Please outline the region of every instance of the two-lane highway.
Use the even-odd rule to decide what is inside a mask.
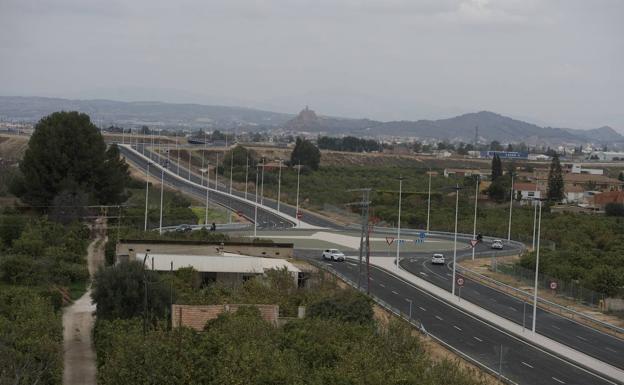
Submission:
[[[583,385],[602,384],[614,384],[615,382],[597,376],[522,340],[439,299],[383,270],[371,267],[371,285],[370,290],[372,294],[405,314],[409,314],[410,300],[412,304],[412,319],[420,321],[427,332],[439,338],[447,344],[477,360],[495,372],[499,371],[501,345],[503,350],[502,363],[502,375],[519,384],[536,385],[550,385],[573,384]],[[300,258],[313,259],[340,273],[353,282],[357,282],[358,266],[354,262],[330,262],[321,260],[319,250],[296,250],[296,256]]]

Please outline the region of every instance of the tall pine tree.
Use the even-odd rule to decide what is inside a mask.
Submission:
[[[548,179],[548,189],[547,196],[548,200],[553,201],[561,201],[564,197],[564,183],[563,176],[558,154],[555,153],[551,162]]]
[[[497,179],[503,175],[502,163],[498,154],[495,154],[492,160],[491,171],[491,178],[492,182],[496,181]]]

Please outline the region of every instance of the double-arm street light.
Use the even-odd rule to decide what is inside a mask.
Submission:
[[[458,217],[459,195],[459,190],[463,189],[457,184],[453,189],[455,190],[456,200],[455,220],[454,237],[453,261],[452,276],[452,295],[455,296],[456,276],[456,270],[457,248],[458,224]]]
[[[476,243],[473,242],[476,241],[476,233],[477,215],[478,199],[479,191],[480,177],[478,174],[476,180],[475,194],[474,211],[473,232],[473,236],[472,255],[472,260],[476,259],[475,258]]]
[[[534,287],[533,309],[532,328],[532,332],[535,333],[536,331],[536,315],[537,311],[538,289],[539,267],[540,246],[541,230],[542,201],[540,198],[538,201],[539,206],[538,215],[537,237],[536,250],[535,278]]]
[[[395,266],[398,271],[399,265],[400,254],[401,232],[401,215],[402,193],[402,183],[405,178],[400,175],[398,179],[399,181],[399,195],[398,210],[397,233],[396,255]]]

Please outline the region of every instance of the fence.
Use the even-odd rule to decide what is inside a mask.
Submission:
[[[561,280],[545,274],[540,273],[538,277],[538,289],[548,291],[555,295],[589,306],[595,307],[599,310],[605,310],[604,305],[604,301],[607,297],[604,293],[600,293],[584,287],[574,280]],[[517,264],[498,264],[493,257],[491,268],[492,271],[503,273],[511,277],[521,285],[533,287],[535,280],[535,271],[523,267]]]

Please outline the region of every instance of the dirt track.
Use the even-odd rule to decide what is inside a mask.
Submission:
[[[94,317],[95,306],[91,303],[90,286],[83,296],[70,306],[65,308],[63,312],[64,360],[63,385],[96,385],[96,374],[95,353],[92,342],[92,330],[95,318]],[[95,226],[96,237],[89,246],[87,258],[89,271],[91,278],[104,261],[105,225],[98,221]]]

